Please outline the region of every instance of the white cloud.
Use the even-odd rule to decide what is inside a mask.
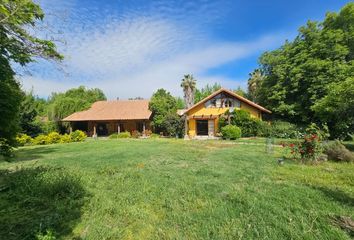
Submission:
[[[84,12],[72,13],[82,25],[67,26],[63,29],[67,44],[62,50],[67,59],[63,63],[67,66],[65,70],[70,76],[57,73],[43,65],[42,76],[38,74],[23,78],[24,89],[34,88],[35,93],[41,96],[47,96],[52,92],[64,91],[70,88],[82,85],[101,88],[109,98],[125,98],[139,96],[147,98],[158,88],[165,88],[176,95],[182,95],[180,88],[180,81],[184,74],[191,73],[196,77],[199,86],[216,82],[228,88],[233,88],[246,85],[244,80],[227,78],[221,74],[215,75],[208,74],[209,70],[233,61],[240,61],[244,58],[273,47],[280,42],[283,36],[265,36],[250,42],[223,42],[212,39],[205,31],[203,27],[221,16],[214,4],[199,3],[181,4],[180,8],[175,8],[176,4],[168,1],[157,1],[148,9],[131,9],[115,16],[108,16],[97,25],[85,27],[88,23],[92,23],[93,19],[99,18],[92,9],[84,9]],[[81,14],[92,14],[87,22]]]

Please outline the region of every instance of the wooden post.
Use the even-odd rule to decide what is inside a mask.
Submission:
[[[118,121],[118,126],[117,130],[118,134],[119,134],[121,130],[120,127],[120,123]]]
[[[72,125],[72,123],[70,121],[69,132],[71,134],[73,130]]]
[[[185,128],[185,132],[184,139],[189,139],[188,134],[188,124],[187,115],[185,115],[185,124],[184,122]]]
[[[93,137],[97,137],[96,130],[96,124],[94,124],[93,133]]]
[[[145,121],[143,121],[143,136],[146,137],[146,136],[145,129],[146,131]]]

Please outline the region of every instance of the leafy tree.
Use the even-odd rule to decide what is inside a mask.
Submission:
[[[235,93],[243,97],[247,97],[247,94],[240,86],[238,87],[234,90],[232,91]]]
[[[152,112],[152,125],[156,133],[162,132],[171,136],[178,134],[180,132],[178,120],[181,121],[179,116],[177,114],[177,102],[175,98],[168,92],[164,89],[158,89],[153,95],[150,99],[149,108]]]
[[[177,97],[175,98],[176,100],[177,109],[184,109],[185,108],[185,104],[183,99],[181,97]]]
[[[50,120],[54,121],[58,121],[62,119],[75,112],[85,110],[89,108],[94,102],[101,100],[107,100],[104,94],[101,89],[96,88],[92,89],[87,89],[83,86],[78,87],[70,89],[64,93],[53,93],[49,99],[48,116]]]
[[[170,112],[166,115],[165,119],[164,126],[169,136],[177,136],[181,137],[183,133],[184,127],[184,121],[182,121],[181,117],[176,114],[176,112]]]
[[[18,63],[23,66],[33,61],[35,57],[41,57],[47,59],[61,60],[63,58],[56,50],[55,44],[51,41],[38,38],[31,35],[29,31],[29,27],[34,27],[37,21],[42,21],[44,14],[39,5],[30,0],[1,0],[0,3],[0,89],[0,137],[3,143],[13,145],[15,136],[19,128],[19,112],[22,95],[19,84],[15,79],[15,73],[11,67],[10,62]]]
[[[330,85],[327,95],[323,98],[316,102],[313,108],[317,117],[328,124],[332,129],[332,133],[333,137],[347,139],[349,135],[354,133],[354,77],[351,77],[338,84],[334,84]]]
[[[183,76],[185,77],[182,79],[181,86],[183,89],[184,94],[185,106],[186,108],[190,108],[194,104],[196,85],[196,81],[193,76],[194,75],[188,74]]]
[[[257,101],[273,111],[274,115],[293,122],[303,124],[307,124],[311,122],[324,122],[328,120],[322,114],[315,112],[324,107],[314,107],[322,105],[317,103],[327,98],[335,84],[341,85],[349,77],[353,77],[354,67],[354,3],[348,3],[338,14],[334,13],[327,14],[324,22],[320,23],[309,21],[306,26],[300,27],[298,35],[293,42],[287,42],[279,49],[269,52],[264,53],[260,58],[261,72],[265,74],[258,91],[258,97]],[[337,125],[351,120],[347,113],[340,113],[345,119],[338,119]],[[333,134],[335,126],[332,120],[332,125],[328,125]]]
[[[32,91],[30,92],[25,94],[25,95],[20,107],[20,125],[22,133],[24,133],[31,136],[35,136],[41,132],[41,130],[40,126],[36,120],[38,113],[36,102],[36,98],[33,96],[33,92]]]
[[[22,92],[20,89],[19,83],[14,79],[14,73],[11,68],[8,60],[0,54],[0,149],[10,149],[4,145],[13,146],[15,143],[15,137],[19,129],[19,109],[22,99]],[[7,152],[0,151],[0,155],[9,153]]]
[[[208,84],[204,87],[200,89],[196,89],[195,96],[194,104],[200,101],[214,92],[220,89],[221,89],[221,85],[217,83],[212,84],[214,85],[210,85]]]
[[[264,78],[264,77],[260,69],[257,69],[248,75],[250,76],[248,80],[248,92],[247,96],[249,100],[250,100],[257,103],[258,101],[259,95],[259,91],[260,85],[261,85]]]

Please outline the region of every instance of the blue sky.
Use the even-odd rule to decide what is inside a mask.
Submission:
[[[211,1],[203,0],[187,1],[171,0],[167,1],[119,0],[38,0],[47,15],[46,19],[34,33],[39,36],[55,40],[61,53],[65,54],[65,60],[60,64],[39,60],[22,70],[20,78],[24,88],[28,90],[32,88],[37,95],[45,97],[53,93],[82,85],[101,88],[109,99],[135,97],[139,96],[149,98],[155,90],[162,87],[176,95],[181,96],[180,81],[184,74],[191,73],[197,80],[198,87],[202,87],[208,83],[216,82],[227,88],[246,87],[249,73],[258,66],[258,59],[261,53],[280,47],[286,39],[292,40],[297,35],[297,29],[309,20],[321,21],[328,11],[339,11],[348,1],[335,0],[277,1],[245,1],[227,0]]]

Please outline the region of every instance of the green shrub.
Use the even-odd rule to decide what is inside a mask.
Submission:
[[[353,162],[354,160],[354,154],[347,149],[340,141],[333,141],[335,142],[331,142],[324,145],[324,152],[328,155],[328,159],[330,160],[342,162]]]
[[[257,136],[262,137],[268,137],[272,136],[272,128],[270,124],[271,123],[269,123],[265,121],[258,121],[257,132]]]
[[[131,136],[130,132],[126,131],[124,132],[122,132],[117,135],[117,138],[130,138]]]
[[[219,120],[219,129],[220,129],[225,126],[228,125],[228,121],[227,116],[230,115],[230,121],[231,125],[233,125],[237,126],[241,128],[242,136],[245,137],[254,137],[252,136],[267,137],[272,136],[272,128],[270,124],[268,122],[262,121],[256,118],[252,117],[250,113],[247,111],[242,109],[240,110],[236,110],[230,113],[228,112],[225,113],[225,117],[221,117]]]
[[[4,156],[6,158],[12,157],[13,155],[13,147],[9,144],[8,140],[4,139],[5,138],[0,138],[0,155]]]
[[[38,145],[42,145],[49,144],[49,140],[47,136],[42,134],[39,135],[33,139],[33,144]]]
[[[111,139],[124,138],[130,138],[131,136],[130,132],[126,131],[124,132],[120,132],[119,134],[117,133],[112,134],[108,137]]]
[[[302,138],[304,135],[300,129],[295,125],[291,123],[284,121],[275,121],[271,123],[270,136],[280,138]]]
[[[48,134],[52,132],[59,132],[58,123],[54,121],[43,120],[37,119],[36,121],[37,125],[41,128],[43,134]]]
[[[60,140],[59,143],[69,143],[73,140],[71,140],[71,136],[69,134],[65,134],[60,136]]]
[[[153,133],[151,134],[150,134],[149,138],[158,138],[161,136],[159,134]]]
[[[59,133],[55,132],[52,132],[47,135],[48,143],[51,144],[59,143],[61,139],[61,135]]]
[[[51,230],[47,230],[45,233],[39,232],[41,233],[36,234],[36,240],[56,240],[56,238],[52,231]]]
[[[80,130],[77,130],[75,131],[70,134],[71,140],[73,142],[80,142],[84,141],[87,137],[87,136],[84,132]]]
[[[26,134],[19,134],[16,138],[17,144],[20,146],[28,145],[32,143],[33,139],[29,136]]]
[[[118,137],[118,133],[114,133],[110,135],[109,134],[109,139],[117,139]]]
[[[222,137],[225,139],[233,139],[231,140],[237,139],[241,137],[241,129],[239,127],[232,125],[229,125],[222,127],[221,130]]]

